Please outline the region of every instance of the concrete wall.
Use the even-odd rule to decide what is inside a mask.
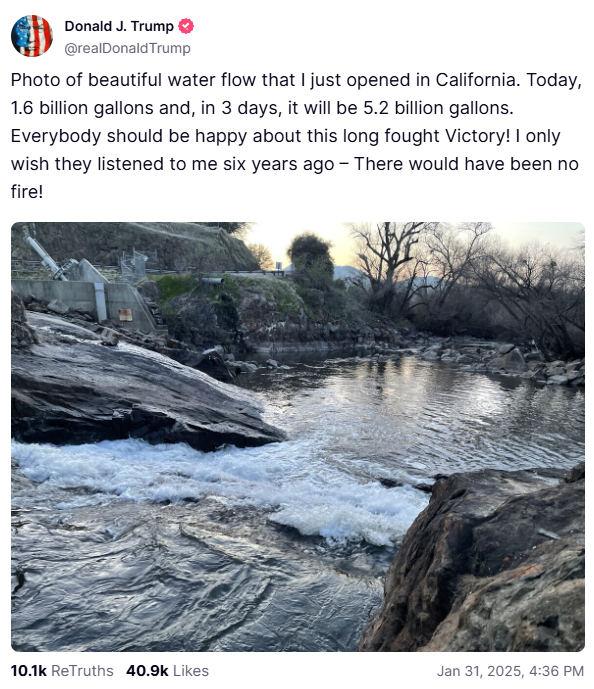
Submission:
[[[56,299],[61,301],[70,308],[85,311],[97,318],[94,283],[88,282],[13,279],[12,284],[13,291],[25,300],[31,295],[37,300],[51,301]],[[149,310],[137,290],[132,286],[126,283],[105,283],[104,287],[108,319],[125,328],[133,328],[147,333],[156,332],[162,332],[165,328],[156,326]],[[132,313],[132,322],[120,321],[119,309],[130,309]]]
[[[65,303],[69,308],[83,310],[97,317],[94,287],[93,283],[83,282],[69,282],[46,280],[12,279],[12,290],[25,301],[30,294],[37,300],[51,301],[57,299]]]
[[[108,280],[91,264],[86,259],[82,259],[77,266],[77,276],[73,275],[73,280],[75,279],[79,281],[95,283],[101,282],[104,283],[108,283]]]
[[[136,288],[126,283],[109,283],[104,285],[108,319],[122,326],[136,329],[146,332],[153,332],[163,330],[155,325],[152,315]],[[131,309],[133,321],[129,322],[119,320],[119,309]]]

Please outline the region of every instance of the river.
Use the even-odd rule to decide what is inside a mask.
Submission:
[[[384,575],[407,528],[428,502],[428,494],[413,487],[442,474],[487,468],[571,467],[584,457],[584,389],[539,385],[510,378],[463,373],[448,364],[407,358],[399,362],[329,360],[286,354],[278,360],[290,368],[241,376],[238,384],[259,394],[264,404],[265,420],[287,431],[288,442],[250,449],[224,448],[207,455],[183,445],[151,446],[135,439],[65,447],[13,443],[12,576],[12,645],[18,651],[353,651],[371,610],[381,602]],[[379,478],[397,480],[401,486],[386,488]]]

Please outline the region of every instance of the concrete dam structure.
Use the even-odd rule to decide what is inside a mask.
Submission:
[[[12,278],[12,290],[27,303],[31,297],[40,302],[48,303],[55,300],[61,302],[70,310],[88,313],[99,323],[109,320],[124,328],[134,329],[149,333],[166,331],[166,326],[157,324],[152,313],[134,286],[129,282],[110,283],[86,258],[79,261],[71,259],[62,265],[57,264],[44,248],[32,236],[25,239],[41,258],[41,265],[51,272],[52,279]],[[134,281],[135,273],[145,276],[144,265],[146,257],[134,250],[131,263],[132,269],[130,279]]]
[[[148,333],[167,331],[165,326],[157,325],[151,313],[136,288],[126,283],[121,283],[70,281],[66,282],[49,280],[12,279],[12,290],[24,300],[31,296],[40,301],[48,301],[59,300],[71,309],[84,311],[92,315],[99,323],[105,320],[109,320],[125,328],[135,329]]]
[[[151,312],[134,286],[129,283],[110,283],[91,263],[84,259],[79,262],[72,259],[62,266],[58,265],[34,239],[28,237],[27,241],[41,257],[41,263],[52,273],[53,279],[12,279],[12,290],[27,303],[31,297],[38,301],[48,303],[55,300],[63,303],[69,310],[87,312],[99,323],[109,320],[125,328],[132,328],[148,333],[166,330],[166,326],[158,325]]]

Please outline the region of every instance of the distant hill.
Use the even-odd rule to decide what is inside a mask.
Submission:
[[[342,279],[346,281],[353,280],[358,278],[363,277],[363,273],[358,269],[351,266],[334,266],[334,279]]]
[[[334,279],[342,279],[346,281],[352,280],[362,276],[363,275],[361,271],[351,266],[334,266]],[[282,269],[286,272],[291,272],[295,269],[291,263],[289,265]]]
[[[124,222],[109,223],[51,222],[14,223],[11,233],[11,257],[38,261],[38,256],[24,239],[27,233],[39,241],[55,260],[62,261],[72,258],[79,260],[85,258],[92,263],[107,265],[118,265],[118,260],[124,251],[131,252],[133,248],[141,252],[156,252],[158,265],[161,269],[182,270],[192,267],[202,271],[225,270],[258,270],[258,264],[246,245],[239,239],[230,235],[222,229],[191,223],[146,223]]]

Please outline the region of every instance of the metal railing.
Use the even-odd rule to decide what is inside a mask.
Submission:
[[[285,275],[285,270],[235,270],[207,271],[203,272],[195,267],[189,266],[183,269],[175,270],[145,267],[144,275],[180,275],[190,273],[198,273],[205,276],[214,276],[224,274],[251,275],[268,275],[277,277],[281,277]],[[11,259],[11,277],[19,279],[20,274],[29,274],[33,273],[46,274],[51,278],[51,271],[40,261],[35,261],[20,259]],[[95,264],[91,265],[104,274],[107,273],[112,273],[111,281],[120,281],[112,274],[116,273],[119,274],[121,281],[129,281],[128,276],[131,275],[135,281],[143,275],[134,274],[133,270],[128,266],[125,273],[122,272],[122,267],[117,265]],[[56,262],[60,265],[67,262]]]

